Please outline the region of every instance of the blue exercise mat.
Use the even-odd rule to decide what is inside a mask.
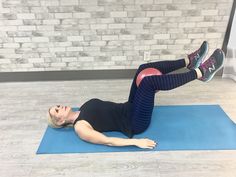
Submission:
[[[151,124],[147,130],[141,134],[135,136],[132,138],[142,138],[147,137],[158,142],[158,146],[154,150],[141,149],[135,146],[117,147],[113,147],[109,146],[92,144],[81,140],[75,133],[73,128],[67,128],[55,129],[48,127],[45,133],[38,149],[37,154],[72,153],[81,153],[104,152],[147,151],[186,150],[236,150],[236,125],[224,112],[219,105],[188,105],[182,106],[158,106],[154,108]],[[105,132],[106,136],[128,138],[119,132]]]

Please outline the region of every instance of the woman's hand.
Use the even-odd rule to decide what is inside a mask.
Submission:
[[[145,138],[143,139],[136,139],[135,145],[140,148],[144,148],[153,149],[156,145],[157,143],[155,141]]]

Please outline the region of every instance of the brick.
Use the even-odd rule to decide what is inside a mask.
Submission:
[[[185,48],[184,47],[183,45],[168,45],[168,49],[172,50],[176,49],[180,50],[181,48],[181,50]]]
[[[87,29],[85,30],[80,30],[80,35],[84,36],[89,35],[96,35],[97,33],[97,31],[96,30],[92,30],[88,29],[90,30]]]
[[[66,65],[66,63],[51,63],[51,66],[54,67],[65,67]]]
[[[205,36],[205,38],[209,38],[212,39],[216,38],[217,39],[222,37],[222,33],[206,33]]]
[[[31,63],[44,63],[44,59],[42,58],[28,58],[28,62]]]
[[[146,35],[144,34],[149,35],[151,34],[149,30],[145,29],[141,29],[129,28],[128,31],[132,34],[137,35],[135,34],[140,35],[141,34],[142,35]]]
[[[96,56],[96,52],[93,52],[96,51],[100,51],[100,47],[88,46],[89,47],[84,47],[84,51],[90,52],[90,51],[94,51],[89,55],[95,54],[94,55]]]
[[[185,31],[183,29],[179,28],[172,28],[167,31],[170,33],[183,33]]]
[[[164,16],[164,11],[147,11],[146,14],[147,17],[155,17]]]
[[[58,0],[48,0],[50,1],[46,0],[44,1],[40,0],[41,6],[50,6],[48,7],[53,6],[59,6],[60,5]]]
[[[154,0],[154,4],[169,4],[173,3],[172,0]]]
[[[99,3],[97,1],[99,0],[80,0],[80,5],[96,5]]]
[[[160,56],[161,60],[169,60],[171,58],[175,58],[177,56],[173,55],[162,55]]]
[[[17,59],[22,58],[22,54],[8,53],[6,58]]]
[[[128,11],[128,17],[133,17],[142,18],[146,17],[146,12],[144,11]]]
[[[203,16],[199,16],[195,17],[191,16],[193,17],[185,17],[187,22],[199,22],[204,21],[204,17]]]
[[[104,12],[95,12],[97,11],[91,13],[91,15],[92,18],[109,18],[110,17],[110,13],[108,11]]]
[[[43,47],[39,48],[38,46],[37,51],[40,53],[45,52],[49,52],[48,48],[41,48]]]
[[[55,54],[44,52],[39,55],[44,58],[50,57],[53,57],[54,55]],[[45,62],[47,62],[46,59]]]
[[[177,3],[182,4],[188,4],[193,3],[194,0],[180,0],[182,1],[176,0],[172,0],[173,2],[173,4],[179,4]],[[198,4],[199,2],[199,0],[198,0]]]
[[[149,23],[150,22],[150,18],[134,18],[133,21],[135,23]]]
[[[96,12],[94,11],[99,12],[104,12],[105,10],[104,6],[98,6],[95,5],[91,6],[86,6],[86,12]]]
[[[26,68],[32,68],[33,66],[33,64],[32,63],[29,63],[25,64],[17,64],[17,65],[20,70],[24,70]]]
[[[170,34],[155,34],[154,37],[154,39],[170,39]]]
[[[81,61],[94,61],[94,57],[79,57],[78,60]]]
[[[136,38],[136,36],[134,35],[120,35],[119,38],[121,40],[135,40]]]
[[[37,42],[35,43],[40,42],[49,42],[49,39],[46,37],[33,37],[32,40],[32,42]]]
[[[54,52],[52,53],[59,52],[65,52],[66,51],[65,47],[52,47],[54,48],[49,48],[50,52]]]
[[[62,60],[62,62],[73,62],[77,61],[77,57],[63,57]]]
[[[125,28],[125,24],[109,24],[108,27],[110,29],[124,29]]]
[[[61,7],[62,6],[68,6],[79,5],[79,0],[60,0]]]
[[[200,22],[195,25],[198,27],[210,27],[214,26],[214,22]]]
[[[38,27],[37,25],[37,30],[42,31],[54,31],[54,26],[50,25],[39,25]]]
[[[9,13],[11,12],[10,8],[2,8],[0,5],[1,13],[3,14],[6,13],[4,14]]]
[[[151,50],[162,49],[167,49],[167,45],[152,45],[151,48]]]
[[[91,29],[107,29],[107,24],[91,24]]]
[[[118,40],[118,35],[104,35],[106,36],[102,36],[102,40]]]
[[[138,23],[140,24],[136,23],[138,24],[133,24],[129,23],[131,24],[126,24],[126,28],[128,29],[132,28],[130,29],[137,29],[135,30],[143,29],[143,24]]]
[[[17,43],[3,43],[3,48],[19,48],[21,46]]]
[[[218,14],[218,10],[202,10],[201,13],[201,15],[208,16],[216,16]]]
[[[84,39],[84,37],[82,36],[68,36],[67,39],[69,41],[83,41]]]
[[[132,51],[125,51],[124,54],[126,56],[138,56],[139,55],[139,51],[135,51],[131,50]]]
[[[196,23],[192,22],[183,22],[185,23],[180,23],[178,24],[180,28],[194,28],[196,25]]]
[[[28,37],[16,37],[15,36],[14,41],[18,43],[19,41],[19,43],[26,42],[31,42],[31,39]]]
[[[60,24],[60,20],[57,20],[52,19],[48,20],[43,20],[43,24],[46,25],[56,25]]]
[[[106,42],[104,41],[91,41],[90,44],[92,46],[105,46],[106,44]]]
[[[97,23],[114,23],[114,21],[115,23],[114,18],[98,18],[97,21]]]
[[[5,31],[7,32],[12,31],[17,31],[17,26],[0,26],[0,31]]]
[[[157,44],[157,40],[141,40],[140,43],[144,45],[153,45]]]
[[[66,50],[69,51],[83,51],[83,47],[67,47]]]
[[[79,12],[81,13],[73,13],[73,18],[91,18],[91,14],[89,13],[83,12]]]
[[[135,4],[153,4],[155,2],[152,0],[135,0]]]
[[[191,40],[189,39],[177,39],[175,42],[175,44],[187,44],[191,43]]]
[[[18,19],[35,19],[35,14],[31,13],[18,13],[17,16]]]
[[[150,50],[150,46],[148,45],[142,45],[138,46],[134,46],[134,50]]]
[[[8,26],[15,25],[13,26],[23,25],[23,20],[2,20],[3,24],[7,26],[10,25]]]
[[[88,35],[90,36],[85,36],[84,39],[86,41],[96,41],[101,40],[101,36],[95,35]]]
[[[188,34],[188,38],[192,39],[203,38],[204,38],[204,34]]]
[[[54,46],[62,47],[65,47],[72,46],[72,42],[56,42],[55,41]]]
[[[63,19],[72,18],[72,13],[55,13],[55,18],[58,19]]]
[[[8,54],[15,53],[15,49],[0,49],[0,54]]]
[[[113,61],[124,61],[128,58],[125,56],[112,56],[111,59]]]
[[[164,12],[164,16],[176,16],[174,17],[178,16],[181,16],[182,15],[182,11],[176,11],[172,10],[174,11],[169,10],[171,11],[166,11]]]
[[[113,17],[127,17],[127,12],[121,11],[112,11],[114,12],[110,12],[110,16]]]
[[[18,26],[18,30],[21,31],[32,31],[36,30],[36,26],[31,26],[27,25],[29,26]]]
[[[0,64],[10,64],[11,62],[11,60],[9,59],[5,59],[5,57],[3,61],[3,59],[0,59]]]

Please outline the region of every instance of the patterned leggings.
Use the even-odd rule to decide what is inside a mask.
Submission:
[[[141,133],[147,129],[150,123],[153,109],[154,105],[154,101],[156,90],[170,90],[176,88],[185,84],[193,80],[197,79],[197,74],[195,70],[191,70],[185,73],[175,74],[166,74],[186,66],[184,59],[180,59],[173,61],[162,61],[149,63],[140,65],[135,75],[131,88],[128,102],[132,103],[132,130],[134,134]],[[146,68],[151,68],[149,67],[155,68],[161,71],[163,75],[155,76],[148,76],[143,79],[138,88],[136,85],[136,79],[139,72]]]

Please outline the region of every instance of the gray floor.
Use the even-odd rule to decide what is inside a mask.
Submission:
[[[49,107],[56,104],[61,104],[73,106],[80,105],[87,100],[94,97],[117,102],[123,102],[127,99],[130,86],[131,80],[100,80],[98,81],[76,81],[54,82],[36,82],[14,83],[0,83],[0,144],[0,176],[5,177],[9,177],[32,176],[36,177],[43,176],[93,177],[102,176],[102,177],[127,176],[134,177],[138,176],[167,177],[236,177],[236,151],[188,151],[150,152],[102,153],[84,154],[39,155],[35,154],[47,125],[45,118],[46,112]],[[193,104],[219,104],[232,119],[236,123],[236,83],[230,80],[218,78],[214,78],[210,83],[203,83],[199,81],[194,81],[186,85],[171,91],[165,92],[159,92],[156,98],[156,104],[162,105]]]

